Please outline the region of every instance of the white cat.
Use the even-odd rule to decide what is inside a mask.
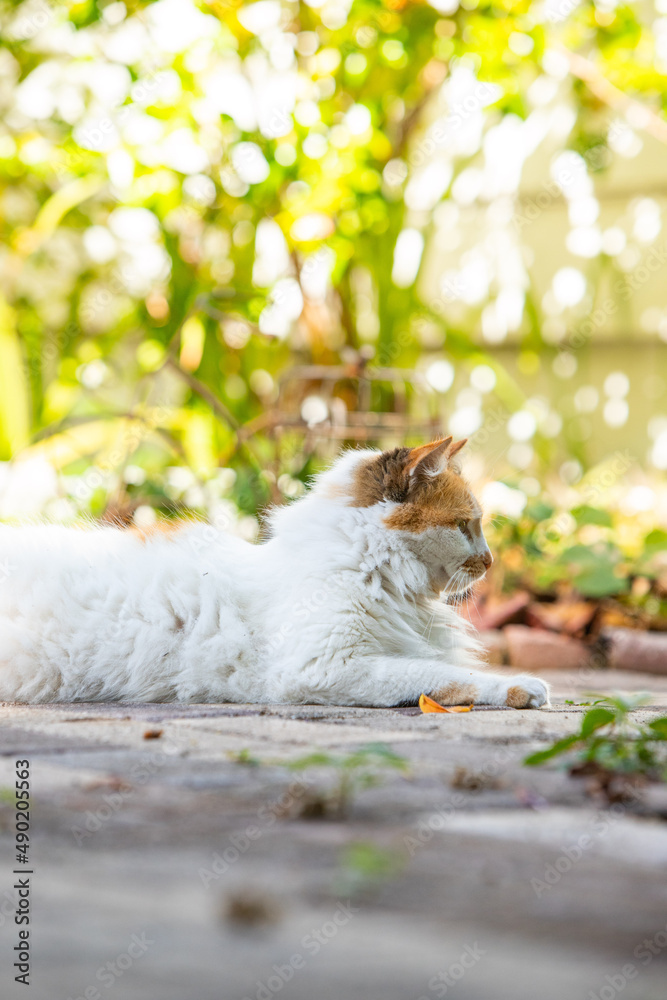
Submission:
[[[363,450],[345,452],[305,497],[271,514],[271,539],[256,546],[200,522],[184,522],[175,532],[144,535],[116,527],[0,526],[0,564],[6,571],[0,586],[0,700],[24,702],[91,701],[275,702],[375,706],[414,704],[423,692],[446,704],[476,702],[525,708],[548,704],[548,685],[530,675],[508,678],[480,671],[480,645],[447,599],[470,589],[493,561],[482,531],[479,505],[461,476],[456,455],[464,441],[453,445],[450,438],[417,448],[383,452]]]

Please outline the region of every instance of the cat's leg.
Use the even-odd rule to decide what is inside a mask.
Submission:
[[[361,656],[347,661],[342,669],[327,671],[329,682],[325,689],[320,682],[310,696],[302,690],[295,700],[322,703],[389,707],[404,704],[416,704],[422,692],[444,705],[475,704],[519,708],[538,708],[549,704],[549,690],[547,684],[538,678],[525,674],[507,677],[468,667],[454,666],[441,661],[403,657],[379,656]]]
[[[443,677],[437,688],[427,693],[442,705],[473,704],[483,704],[500,707],[505,706],[516,708],[539,708],[549,704],[549,689],[547,684],[539,678],[526,674],[515,675],[509,677],[466,668],[446,666],[443,671]]]

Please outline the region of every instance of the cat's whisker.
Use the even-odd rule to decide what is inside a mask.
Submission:
[[[432,628],[435,617],[436,612],[434,608],[421,634],[423,639],[424,638],[429,641]]]
[[[455,603],[458,585],[463,576],[463,571],[460,567],[448,582],[443,594],[446,603],[452,603],[449,598],[451,594],[453,597],[453,601]]]

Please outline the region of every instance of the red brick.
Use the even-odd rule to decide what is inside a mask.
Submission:
[[[531,626],[574,636],[585,631],[591,622],[596,610],[596,605],[588,602],[571,602],[539,603],[535,602],[528,607],[526,613],[526,623]]]
[[[508,625],[504,630],[508,645],[510,664],[517,669],[534,671],[555,669],[576,670],[589,665],[590,653],[586,646],[578,640],[555,633],[520,625]]]
[[[489,599],[479,607],[470,602],[468,615],[473,625],[481,631],[497,629],[513,621],[523,620],[524,613],[531,600],[529,593],[520,591],[508,598],[497,599],[493,598]]]
[[[602,636],[607,644],[607,659],[609,667],[625,670],[632,670],[667,675],[667,633],[657,632],[644,632],[633,629],[619,628],[608,628],[603,630]]]

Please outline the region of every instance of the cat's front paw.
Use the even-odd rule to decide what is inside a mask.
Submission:
[[[549,689],[547,684],[538,678],[528,675],[518,675],[507,679],[506,706],[519,709],[528,708],[539,708],[543,706],[549,706]]]

